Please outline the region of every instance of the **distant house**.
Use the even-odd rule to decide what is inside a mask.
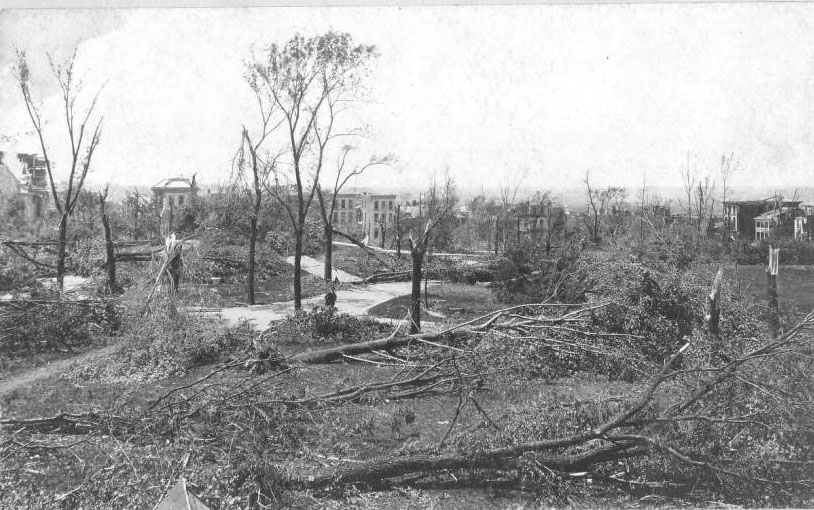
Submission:
[[[771,197],[764,199],[730,200],[723,203],[723,213],[730,232],[735,236],[748,239],[760,240],[788,234],[790,237],[793,230],[793,219],[799,209],[800,201],[785,200],[780,197]]]
[[[517,226],[521,233],[525,233],[547,231],[551,228],[560,228],[564,227],[566,220],[566,210],[564,206],[530,201],[526,201],[517,205],[514,212],[517,218]]]
[[[161,231],[162,235],[168,235],[177,223],[179,210],[189,205],[196,193],[195,178],[189,179],[182,177],[174,177],[161,180],[151,188],[154,196],[154,204],[156,213],[161,219]]]
[[[0,153],[0,210],[4,215],[6,210],[10,205],[13,199],[20,194],[22,185],[4,162],[3,157],[3,153]]]
[[[50,191],[48,187],[47,172],[44,159],[35,155],[13,153],[0,151],[0,209],[5,214],[8,208],[14,201],[21,206],[25,218],[31,220],[42,216],[45,211]],[[14,165],[16,172],[11,169],[8,165]],[[10,158],[12,154],[16,154],[16,158]]]
[[[811,234],[814,229],[814,205],[810,204],[802,204],[800,207],[800,212],[794,219],[794,238],[797,240],[812,240],[812,235]]]

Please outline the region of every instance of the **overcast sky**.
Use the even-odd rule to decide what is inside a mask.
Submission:
[[[814,181],[814,142],[811,122],[814,90],[814,3],[767,4],[665,4],[402,7],[331,7],[242,9],[26,10],[0,12],[0,145],[13,150],[39,152],[13,76],[14,47],[25,49],[31,59],[35,93],[46,111],[57,111],[56,87],[44,56],[46,51],[63,60],[78,46],[78,62],[88,95],[105,82],[98,109],[104,114],[104,131],[91,178],[96,183],[149,185],[166,176],[197,173],[204,181],[225,180],[240,139],[240,126],[255,121],[250,92],[243,79],[243,63],[254,46],[283,42],[297,32],[312,36],[330,29],[349,32],[356,42],[377,45],[380,56],[369,79],[370,101],[357,114],[371,127],[363,152],[392,153],[399,159],[393,169],[371,174],[362,184],[386,183],[421,186],[447,165],[460,185],[493,187],[526,168],[528,187],[545,188],[580,185],[588,168],[597,184],[681,186],[680,172],[689,154],[693,168],[717,177],[721,154],[734,152],[745,169],[731,179],[733,185],[811,185]],[[65,139],[65,126],[54,116],[45,132],[55,154]]]

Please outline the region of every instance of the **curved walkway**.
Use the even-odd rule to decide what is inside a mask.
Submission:
[[[338,290],[336,306],[339,312],[354,315],[365,315],[374,306],[400,296],[411,294],[411,282],[389,282]],[[294,306],[293,301],[260,305],[224,308],[220,310],[221,317],[229,324],[234,324],[243,318],[247,319],[259,328],[263,328],[272,321],[279,320],[294,313]],[[313,307],[324,304],[323,296],[319,296],[303,300],[302,305],[303,310],[309,310]],[[437,282],[430,282],[431,285],[437,285]]]

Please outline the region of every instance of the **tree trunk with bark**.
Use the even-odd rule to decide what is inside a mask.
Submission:
[[[324,229],[325,250],[324,259],[324,280],[329,283],[333,278],[332,257],[332,250],[333,228],[332,224],[328,222],[324,222]]]
[[[295,244],[294,267],[294,272],[293,276],[294,280],[294,306],[296,312],[302,309],[301,263],[303,248],[303,239],[305,218],[301,217],[298,227],[295,230]]]
[[[250,239],[248,263],[247,297],[249,305],[255,305],[255,278],[256,256],[256,244],[258,233],[257,206],[255,209],[255,213],[250,222]]]
[[[61,215],[59,226],[58,248],[56,269],[57,273],[56,278],[57,286],[57,290],[61,293],[64,287],[64,280],[67,240],[67,229],[68,213],[66,212]]]
[[[108,290],[111,294],[115,294],[118,290],[118,286],[116,282],[116,266],[114,246],[110,227],[108,214],[103,209],[102,220],[105,238],[106,252],[106,262],[107,282]]]
[[[416,333],[420,331],[421,323],[421,287],[422,269],[424,254],[424,249],[420,244],[416,243],[411,247],[412,263],[412,273],[411,277],[412,281],[410,317],[411,317],[411,333]]]

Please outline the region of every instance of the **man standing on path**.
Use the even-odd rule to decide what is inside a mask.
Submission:
[[[335,291],[336,283],[336,279],[331,285],[328,291],[325,296],[325,306],[330,310],[334,310],[335,306],[337,295]]]

